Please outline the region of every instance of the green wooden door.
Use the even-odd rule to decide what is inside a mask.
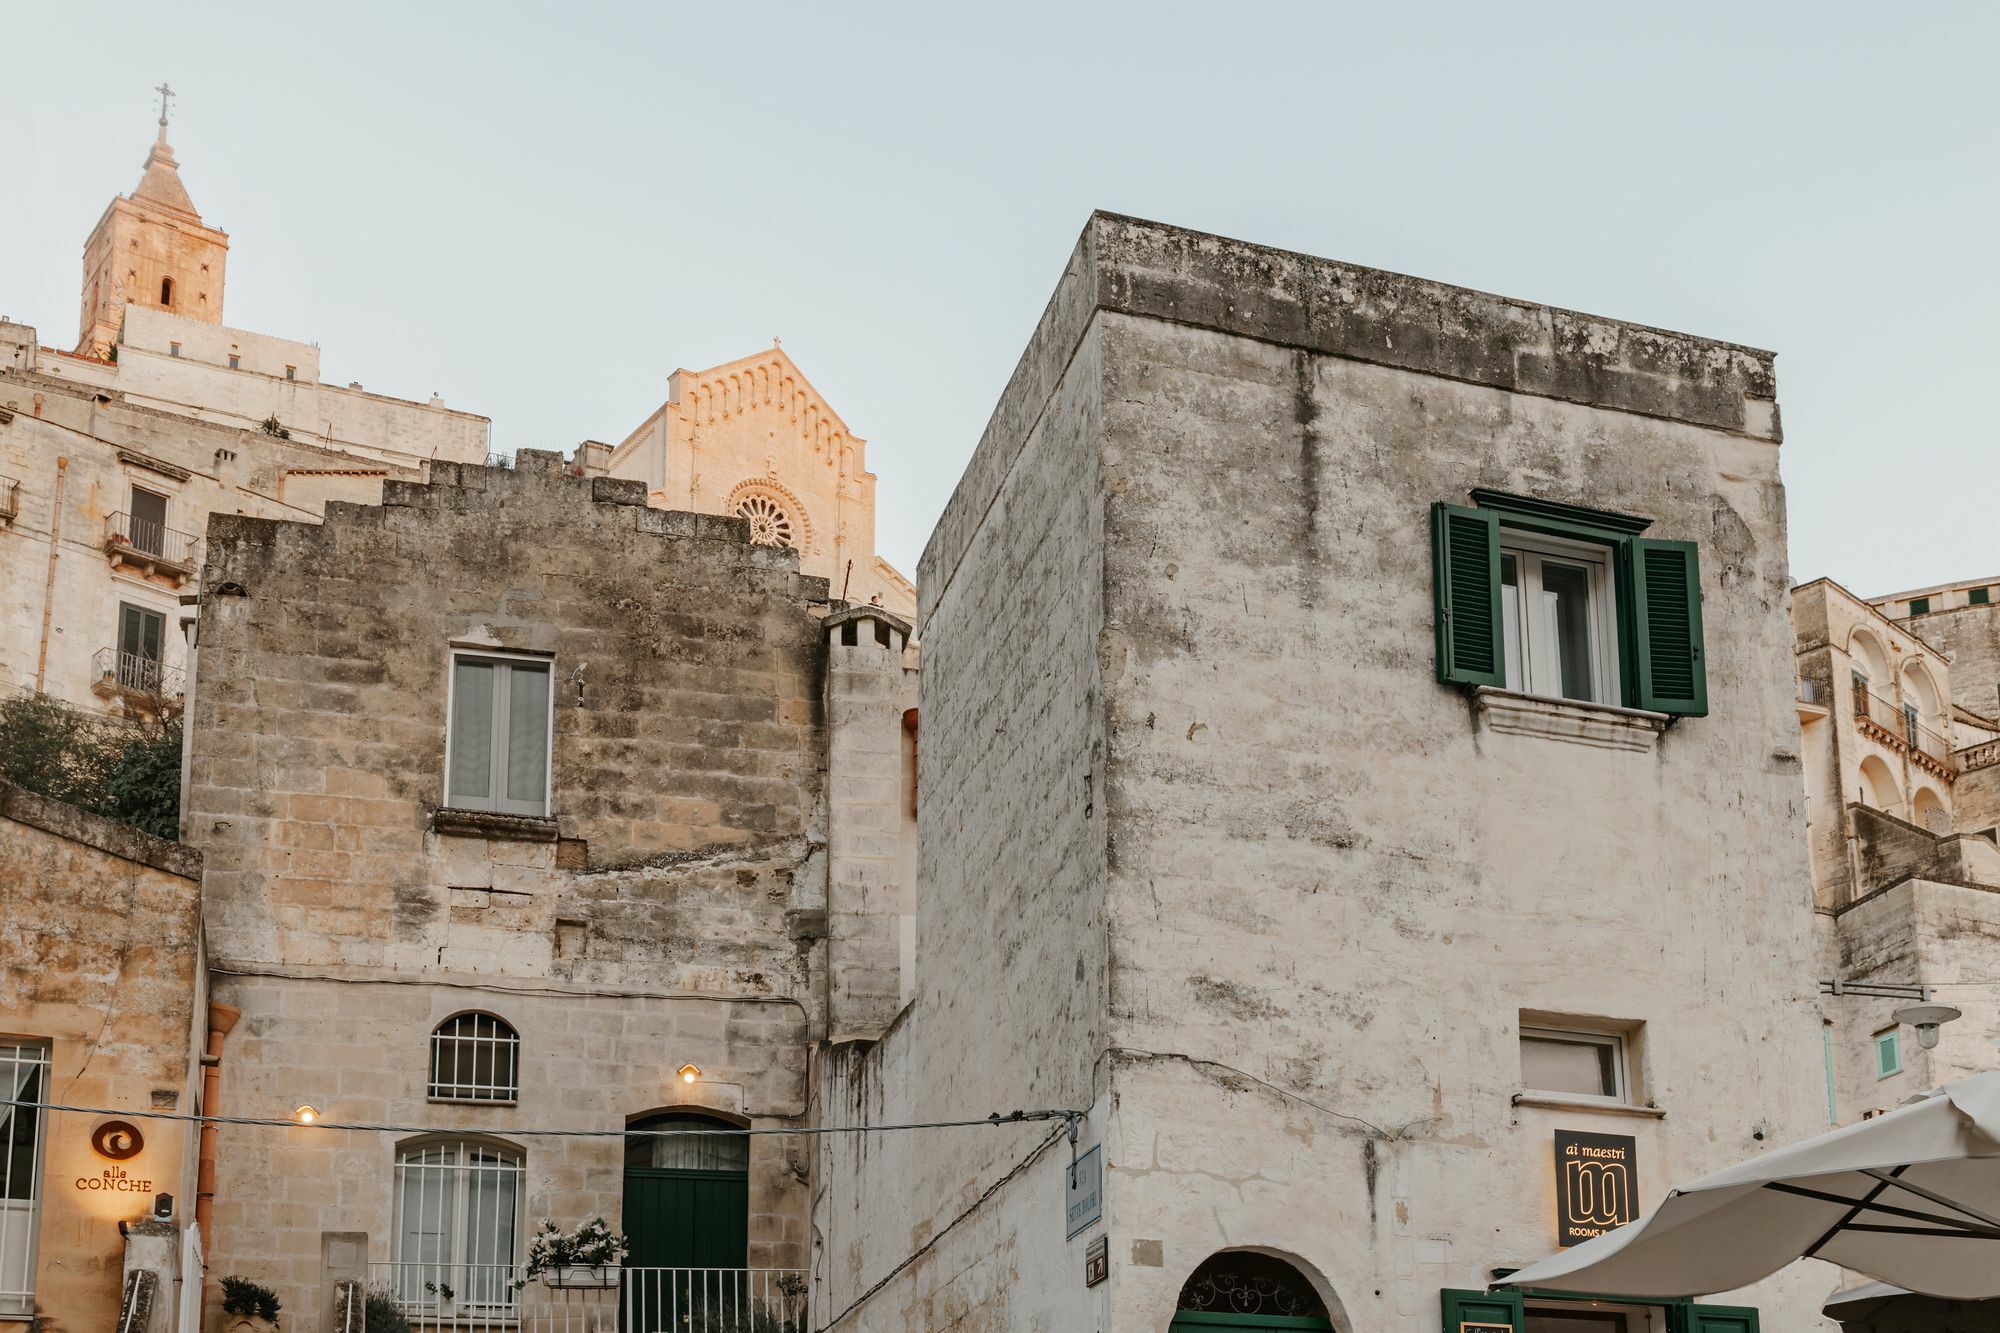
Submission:
[[[624,1177],[623,1226],[628,1242],[624,1329],[629,1333],[657,1333],[726,1326],[745,1301],[742,1276],[684,1270],[741,1270],[747,1265],[748,1172],[627,1167]],[[652,1272],[632,1270],[683,1270],[678,1272]]]
[[[1170,1326],[1170,1333],[1335,1333],[1335,1325],[1328,1319],[1316,1317],[1183,1311],[1176,1314]]]

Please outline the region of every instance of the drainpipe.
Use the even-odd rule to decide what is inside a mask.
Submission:
[[[43,692],[47,651],[51,627],[53,599],[60,545],[60,535],[68,460],[66,456],[57,458],[57,474],[52,512],[42,621],[35,679],[35,689],[38,694]]]
[[[213,1250],[212,1215],[216,1184],[216,1163],[217,1125],[205,1119],[199,1131],[196,1206],[196,1224],[202,1240],[202,1300],[205,1306],[207,1277]],[[239,1008],[212,1001],[207,1012],[209,1020],[207,1050],[201,1060],[203,1079],[201,1112],[204,1117],[216,1116],[220,1112],[221,1062],[224,1038],[242,1016]]]

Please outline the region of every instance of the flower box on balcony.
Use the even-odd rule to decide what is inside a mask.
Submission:
[[[566,1289],[609,1289],[619,1286],[621,1266],[616,1263],[591,1266],[564,1265],[543,1269],[540,1275],[543,1282],[548,1287]]]

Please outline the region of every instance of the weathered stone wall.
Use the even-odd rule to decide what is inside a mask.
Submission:
[[[1897,622],[1903,627],[1939,651],[1949,660],[1952,702],[1983,717],[2000,720],[2000,602],[1981,605],[1962,605]]]
[[[193,1110],[196,1078],[191,1036],[199,990],[198,857],[190,850],[0,782],[0,1033],[49,1043],[51,1084],[43,1096],[58,1102],[140,1112]],[[41,1180],[41,1217],[35,1286],[38,1333],[85,1333],[115,1325],[125,1245],[117,1225],[149,1217],[160,1194],[174,1195],[178,1222],[191,1220],[194,1200],[194,1141],[188,1125],[135,1118],[144,1144],[139,1154],[116,1162],[92,1150],[92,1131],[112,1117],[52,1114],[46,1123]],[[110,1172],[122,1187],[103,1189]]]
[[[825,1088],[830,1113],[897,1116],[1025,1105],[1089,1108],[1083,1141],[1106,1152],[1105,1224],[1062,1241],[1059,1172],[1045,1155],[1002,1185],[1036,1138],[923,1137],[893,1160],[822,1161],[826,1281],[846,1295],[883,1284],[856,1319],[859,1327],[1161,1328],[1189,1271],[1215,1250],[1246,1246],[1289,1255],[1319,1279],[1344,1328],[1435,1330],[1440,1287],[1483,1287],[1491,1269],[1551,1250],[1551,1131],[1588,1128],[1637,1138],[1639,1198],[1823,1126],[1813,955],[1772,369],[1767,354],[1102,215],[1092,222],[922,563],[924,669],[918,1003],[882,1044]],[[1649,516],[1652,535],[1700,544],[1711,712],[1660,729],[1601,710],[1470,701],[1434,681],[1428,507],[1480,486]],[[1621,1116],[1515,1104],[1524,1012],[1629,1024],[1640,1106]],[[1772,1331],[1818,1327],[1810,1277],[1748,1292]],[[1083,1247],[1109,1236],[1110,1283],[1081,1289]],[[867,1238],[846,1219],[895,1218]]]
[[[917,704],[917,671],[906,663],[910,625],[876,608],[860,606],[827,619],[826,715],[828,732],[828,1002],[831,1043],[879,1038],[910,997],[914,978],[915,910],[914,716]]]
[[[793,552],[749,544],[743,521],[648,509],[641,485],[568,476],[559,457],[524,452],[520,471],[439,465],[430,486],[390,484],[380,508],[330,505],[324,527],[217,516],[212,522],[192,720],[187,836],[209,848],[206,913],[219,997],[245,1011],[225,1056],[233,1110],[280,1115],[309,1100],[329,1119],[475,1128],[504,1140],[519,1125],[610,1130],[607,1139],[525,1139],[525,1219],[619,1218],[620,1128],[661,1105],[692,1103],[758,1124],[791,1123],[805,1112],[807,1045],[825,1020],[816,978],[826,932],[822,580],[800,576]],[[225,1135],[217,1216],[222,1260],[267,1268],[289,1303],[314,1309],[322,1232],[366,1232],[374,1262],[391,1258],[392,1137],[296,1132]],[[555,689],[553,819],[441,821],[448,652],[454,644],[550,655]],[[428,1035],[437,1020],[471,1008],[495,1013],[521,1031],[523,1087],[518,1107],[431,1106],[424,1097]],[[803,1265],[804,1168],[787,1139],[753,1139],[750,1263]],[[687,1061],[703,1070],[692,1086],[673,1075]]]
[[[1878,1076],[1873,1035],[1895,1026],[1894,1011],[1912,1001],[1843,995],[1822,1000],[1834,1020],[1836,1078],[1843,1124],[1870,1109],[1889,1109],[1928,1089],[1992,1069],[1993,1040],[2000,1035],[2000,999],[1993,987],[1995,959],[2000,957],[2000,888],[1965,884],[1945,884],[1918,877],[1861,900],[1832,919],[1838,975],[1852,982],[1934,987],[1936,1001],[1961,1008],[1964,1016],[1941,1027],[1936,1050],[1923,1051],[1914,1028],[1900,1028],[1901,1073]]]

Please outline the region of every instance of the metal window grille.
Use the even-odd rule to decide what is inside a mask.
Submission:
[[[402,1308],[445,1320],[510,1311],[515,1304],[518,1269],[515,1259],[523,1166],[520,1158],[505,1149],[470,1142],[447,1142],[404,1148],[397,1158],[395,1296]]]
[[[498,1103],[515,1103],[519,1089],[519,1037],[511,1026],[490,1014],[470,1013],[447,1019],[432,1032],[429,1096],[436,1099]]]
[[[34,1279],[44,1128],[44,1118],[39,1106],[0,1105],[0,1316],[32,1316],[35,1312]],[[40,1103],[46,1096],[49,1055],[46,1045],[0,1041],[0,1089],[9,1099]]]

